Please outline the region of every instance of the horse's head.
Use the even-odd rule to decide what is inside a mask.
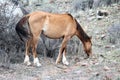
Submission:
[[[88,40],[84,42],[84,50],[87,54],[88,58],[91,54],[92,56],[92,45],[91,38],[88,39]]]

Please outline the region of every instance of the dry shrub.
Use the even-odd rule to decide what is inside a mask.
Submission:
[[[20,46],[23,45],[23,44],[18,41],[20,41],[17,35],[15,30],[15,26],[17,22],[20,17],[17,15],[12,14],[12,13],[16,8],[16,6],[8,2],[4,2],[6,3],[1,3],[0,6],[1,7],[0,12],[0,59],[1,59],[0,61],[3,63],[8,62],[6,63],[12,62],[16,62],[20,59],[20,55],[22,54],[20,54],[22,50],[20,50]],[[12,5],[14,6],[11,6]]]
[[[73,9],[76,11],[81,10],[85,10],[87,8],[92,8],[93,2],[93,0],[74,0],[72,4],[73,5]]]
[[[120,0],[75,0],[73,2],[72,1],[73,9],[75,12],[81,10],[86,10],[88,7],[88,9],[100,7],[98,6],[108,6],[114,3],[120,3]]]
[[[120,22],[119,24],[117,23],[116,23],[114,24],[108,28],[108,32],[109,40],[110,43],[120,45]]]

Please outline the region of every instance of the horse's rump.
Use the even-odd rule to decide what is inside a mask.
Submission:
[[[16,31],[22,41],[26,41],[29,37],[30,38],[31,35],[30,34],[31,31],[30,30],[29,24],[28,20],[29,16],[24,16],[17,24],[15,30],[16,28]]]

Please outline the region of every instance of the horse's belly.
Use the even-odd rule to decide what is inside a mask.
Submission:
[[[53,31],[55,30],[49,31],[51,30],[47,31],[43,31],[43,34],[48,37],[50,38],[57,39],[63,37],[63,34],[58,31]]]
[[[65,29],[60,26],[56,26],[56,25],[51,23],[50,25],[50,23],[46,21],[43,26],[42,30],[44,35],[45,35],[50,38],[54,38],[52,39],[56,38],[55,39],[63,37]]]

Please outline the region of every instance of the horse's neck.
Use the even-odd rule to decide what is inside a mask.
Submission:
[[[88,41],[89,41],[90,38],[89,37],[85,32],[80,25],[80,24],[77,23],[78,36],[80,40],[84,43]]]

